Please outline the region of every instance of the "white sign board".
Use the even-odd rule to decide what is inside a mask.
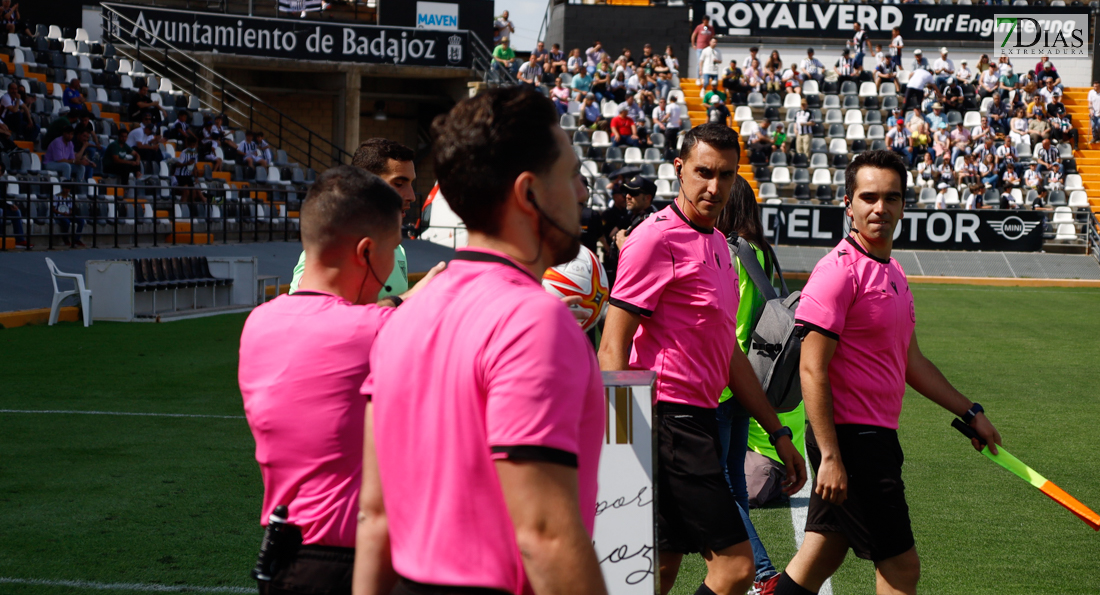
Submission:
[[[658,566],[655,539],[656,530],[655,487],[656,434],[652,418],[653,385],[657,375],[649,371],[604,372],[606,426],[598,476],[599,485],[594,533],[594,542],[609,595],[654,595],[658,584],[655,573]]]
[[[418,1],[416,15],[416,28],[447,30],[458,30],[458,22],[459,8],[458,4],[434,2]]]

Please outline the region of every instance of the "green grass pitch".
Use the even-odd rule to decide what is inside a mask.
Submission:
[[[244,419],[0,413],[0,594],[123,593],[147,592],[4,582],[8,579],[255,589],[248,576],[262,534],[258,526],[261,487],[250,434]],[[1100,359],[1100,290],[1040,289],[916,285],[920,346],[964,393],[984,405],[1014,454],[1095,510],[1100,507],[1100,441],[1094,428],[1100,416],[1097,369]],[[940,594],[1098,594],[1100,536],[1042,494],[974,452],[949,424],[951,416],[915,394],[908,394],[902,418],[901,439],[906,453],[905,476],[916,538],[923,565],[921,592]],[[74,323],[0,331],[3,374],[0,383],[0,410],[110,411],[242,416],[236,381],[237,342],[244,315],[229,315],[167,324],[97,324],[87,330]],[[753,510],[752,518],[779,569],[796,551],[788,508]],[[838,595],[873,595],[873,566],[851,556],[833,580]],[[691,595],[704,574],[702,559],[687,557],[674,593]]]

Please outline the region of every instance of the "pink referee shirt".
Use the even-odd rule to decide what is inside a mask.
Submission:
[[[656,371],[657,375],[655,400],[711,408],[717,408],[719,397],[729,381],[729,361],[737,347],[736,316],[739,303],[738,278],[726,240],[721,233],[694,226],[674,203],[647,219],[632,232],[621,252],[610,304],[643,316],[633,339],[630,368]]]
[[[459,251],[443,273],[399,308],[379,335],[371,359],[372,372],[361,391],[373,399],[375,444],[391,538],[393,568],[404,578],[427,584],[490,588],[518,594],[531,592],[493,460],[502,459],[545,461],[577,467],[579,483],[579,505],[586,528],[591,534],[595,513],[597,469],[604,429],[603,386],[594,350],[566,307],[543,289],[527,270],[501,253],[466,248]]]
[[[895,259],[883,260],[869,254],[849,236],[817,263],[802,293],[795,320],[809,330],[814,330],[839,341],[828,370],[836,424],[862,424],[897,429],[906,384],[907,352],[915,326],[915,305],[904,271]]]
[[[369,371],[368,353],[383,322],[396,309],[369,305],[354,305],[342,298],[326,293],[301,291],[292,295],[285,295],[254,309],[245,323],[240,344],[239,382],[246,416],[256,442],[256,458],[263,474],[264,492],[261,523],[266,526],[269,515],[278,504],[288,505],[290,522],[302,529],[303,543],[354,548],[361,477],[365,401],[359,390]]]

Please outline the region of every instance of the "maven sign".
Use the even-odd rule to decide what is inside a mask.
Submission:
[[[892,28],[898,27],[905,42],[924,41],[992,41],[997,17],[1033,16],[1028,7],[966,5],[968,6],[915,4],[891,5],[887,4],[793,3],[696,0],[693,5],[694,24],[698,24],[704,15],[709,16],[717,35],[760,37],[806,37],[841,39],[853,37],[853,24],[859,21],[873,42],[889,40]],[[1043,13],[1048,17],[1080,13],[1081,8],[1059,7],[1043,7]]]
[[[158,38],[181,50],[210,51],[231,54],[304,60],[347,61],[404,65],[470,67],[469,35],[467,31],[440,31],[431,29],[322,23],[313,21],[235,16],[116,4],[103,4],[112,10],[104,11],[109,37],[158,48]]]
[[[955,209],[941,210],[912,209],[906,211],[894,234],[894,248],[906,249],[997,251],[1041,251],[1043,242],[1043,221],[1046,215],[1038,211],[1012,210],[981,210],[971,211]],[[763,224],[770,242],[791,245],[835,246],[849,232],[850,226],[843,206],[789,205],[762,205]]]

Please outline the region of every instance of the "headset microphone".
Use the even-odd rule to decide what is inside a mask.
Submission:
[[[364,248],[364,257],[367,263],[368,269],[370,273],[384,290],[388,292],[392,290],[392,286],[385,284],[382,280],[378,278],[372,267],[369,254],[369,248]]]
[[[582,240],[582,234],[573,232],[570,231],[543,212],[536,202],[532,193],[528,193],[528,198],[537,213],[553,227],[568,237],[577,241]]]

